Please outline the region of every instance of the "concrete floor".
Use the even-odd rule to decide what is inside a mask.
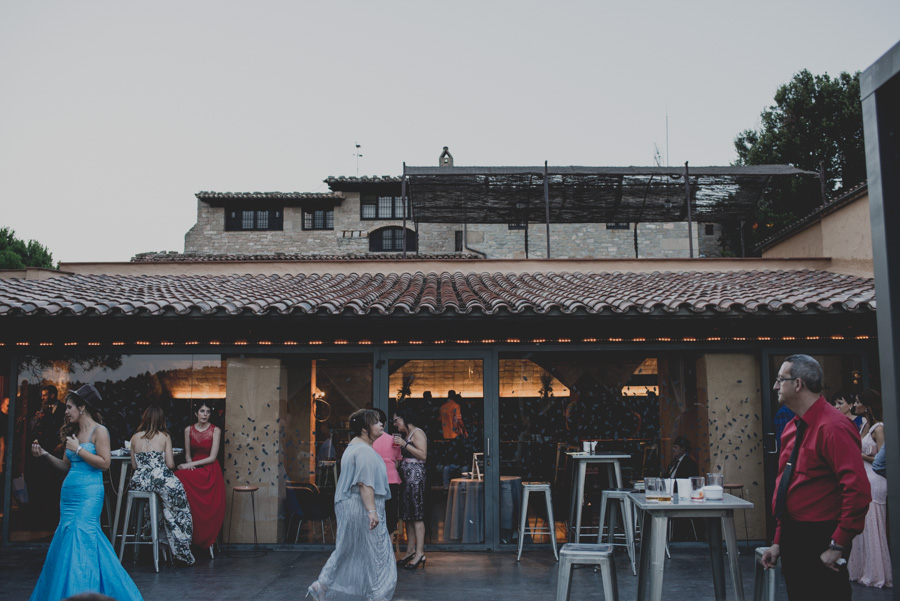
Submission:
[[[192,567],[162,566],[156,574],[146,552],[137,566],[126,558],[126,565],[146,601],[170,601],[174,599],[205,600],[296,600],[302,598],[328,557],[328,551],[291,551],[271,551],[261,558],[235,558],[221,555],[212,561],[198,552],[198,563]],[[554,599],[557,576],[556,565],[550,550],[526,549],[518,563],[514,551],[488,552],[427,552],[427,569],[413,572],[401,570],[394,599],[398,601],[497,601],[501,599]],[[714,599],[707,552],[704,548],[675,548],[666,564],[665,599],[680,598],[701,601]],[[40,573],[46,549],[25,550],[0,548],[0,597],[5,601],[27,601]],[[600,601],[603,597],[600,575],[588,567],[575,570],[570,601]],[[637,580],[631,573],[627,556],[619,553],[616,560],[620,600],[636,599]],[[854,598],[858,601],[886,601],[893,598],[892,589],[878,590],[854,585]],[[752,555],[743,550],[741,557],[745,599],[753,599],[753,570]],[[734,599],[731,582],[727,580],[728,599]],[[782,586],[778,599],[787,599]]]

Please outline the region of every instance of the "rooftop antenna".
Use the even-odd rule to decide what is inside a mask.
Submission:
[[[355,141],[355,146],[356,150],[353,156],[357,157],[356,158],[356,176],[359,177],[359,159],[363,156],[360,151],[361,145],[356,142]]]

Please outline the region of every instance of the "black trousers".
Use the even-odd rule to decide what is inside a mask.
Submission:
[[[782,568],[789,600],[794,601],[848,601],[853,598],[846,564],[839,567],[839,571],[835,572],[824,565],[820,559],[820,555],[827,550],[833,533],[837,525],[837,521],[817,522],[796,522],[782,519],[780,542]],[[845,558],[849,556],[849,548],[845,553]]]

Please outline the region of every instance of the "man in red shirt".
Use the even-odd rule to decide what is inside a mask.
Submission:
[[[763,554],[762,564],[771,569],[780,555],[789,600],[850,600],[852,595],[845,560],[853,538],[862,531],[871,497],[869,482],[861,459],[860,438],[852,423],[821,396],[823,373],[820,364],[810,356],[797,354],[788,357],[781,366],[773,388],[778,393],[778,401],[797,415],[784,428],[773,508],[777,522],[774,544]]]

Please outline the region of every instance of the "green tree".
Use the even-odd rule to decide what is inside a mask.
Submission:
[[[804,69],[776,91],[773,105],[762,111],[760,129],[742,131],[734,141],[738,157],[736,165],[789,164],[800,169],[819,172],[821,164],[824,171],[826,196],[832,197],[836,191],[858,185],[866,180],[865,155],[859,81],[859,72],[852,74],[843,72],[835,78],[825,75],[814,75]],[[760,201],[755,219],[746,225],[751,247],[822,204],[822,186],[816,177],[774,179]]]
[[[24,241],[15,236],[15,231],[4,226],[0,231],[0,269],[22,269],[30,267],[54,268],[52,255],[46,247],[34,240]]]

